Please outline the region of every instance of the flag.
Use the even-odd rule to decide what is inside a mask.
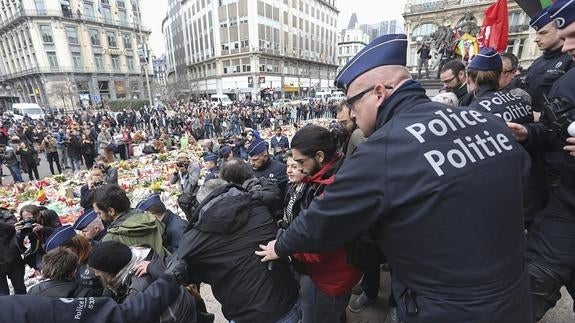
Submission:
[[[499,52],[503,51],[507,48],[508,38],[508,13],[507,0],[496,0],[498,1],[487,8],[484,13],[484,18],[480,33],[477,38],[477,39],[481,47],[489,47]]]
[[[47,199],[45,191],[42,187],[37,193],[37,197],[36,200],[41,203],[44,203]]]
[[[556,0],[516,0],[517,4],[526,12],[529,17],[533,17],[536,13],[545,8],[551,5]]]

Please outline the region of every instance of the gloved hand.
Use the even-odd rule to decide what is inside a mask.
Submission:
[[[174,276],[177,281],[181,284],[186,285],[191,282],[191,278],[189,273],[188,268],[187,262],[183,259],[177,254],[173,254],[164,273]]]

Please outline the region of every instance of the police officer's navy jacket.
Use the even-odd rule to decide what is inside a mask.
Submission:
[[[573,246],[575,242],[575,158],[569,157],[567,153],[561,151],[565,164],[558,188],[551,194],[549,204],[537,216],[534,222],[534,228],[528,233],[527,255],[530,260],[542,262],[562,279],[563,283],[569,282],[572,271],[575,267],[575,250]],[[554,146],[559,151],[564,144],[557,138],[551,137],[542,123],[527,125],[529,136],[526,146],[527,149],[547,149]],[[571,116],[575,121],[575,92],[571,83],[575,80],[575,69],[572,69],[558,81],[550,92],[552,98],[562,98],[570,103],[573,108],[569,111]]]
[[[571,56],[566,53],[562,53],[561,46],[559,49],[544,52],[544,54],[535,60],[529,68],[523,80],[522,88],[526,90],[532,97],[533,106],[536,111],[540,111],[544,103],[544,99],[543,94],[548,95],[554,83],[566,73],[573,65]]]
[[[486,113],[491,113],[503,119],[507,122],[513,122],[522,124],[525,123],[533,122],[533,116],[531,104],[519,95],[514,89],[510,88],[499,90],[493,88],[492,86],[485,85],[480,87],[474,96],[475,98],[467,107]]]
[[[253,170],[254,176],[259,179],[265,179],[267,182],[275,184],[280,190],[281,195],[279,196],[284,196],[285,194],[287,183],[286,164],[280,162],[276,160],[274,160],[272,156],[269,156],[268,160],[263,166],[256,170],[256,169]]]
[[[99,323],[122,323],[126,322],[155,323],[160,321],[160,316],[169,305],[177,299],[180,293],[179,285],[172,277],[164,276],[153,283],[143,292],[127,300],[122,304],[116,303],[112,298],[102,297],[68,298],[53,298],[23,295],[0,296],[0,322],[34,323],[38,322],[49,323],[72,322]]]
[[[529,168],[528,154],[516,142],[501,118],[473,110],[454,108],[438,103],[432,103],[419,83],[410,80],[400,86],[379,109],[375,132],[345,161],[334,182],[327,187],[323,196],[314,200],[307,210],[303,210],[275,244],[275,251],[282,258],[297,251],[318,252],[335,248],[349,242],[373,226],[377,241],[394,271],[392,286],[401,320],[409,322],[530,322],[530,308],[525,260],[525,243],[522,214],[522,185]]]
[[[176,214],[169,210],[167,210],[165,215],[161,222],[165,225],[165,232],[164,245],[170,253],[174,253],[178,249],[180,241],[187,226],[188,222]]]

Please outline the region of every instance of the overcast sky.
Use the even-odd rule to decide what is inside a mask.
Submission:
[[[367,23],[375,23],[383,20],[398,19],[402,25],[403,21],[401,14],[404,10],[406,0],[337,0],[336,4],[340,12],[338,19],[338,25],[340,30],[346,27],[353,12],[357,13],[358,19],[360,24]],[[150,27],[152,31],[150,38],[150,44],[155,55],[158,56],[165,52],[161,27],[161,23],[166,14],[168,0],[145,0],[141,1],[144,24]]]

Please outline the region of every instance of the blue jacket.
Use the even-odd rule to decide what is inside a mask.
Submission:
[[[285,196],[286,186],[287,188],[287,182],[286,165],[278,161],[273,159],[270,155],[268,161],[260,168],[256,170],[253,170],[254,176],[258,179],[263,180],[276,185],[280,190],[280,196]]]
[[[326,188],[322,197],[314,199],[308,209],[302,211],[275,244],[275,252],[282,257],[298,252],[319,252],[333,249],[348,243],[371,228],[378,244],[393,268],[392,285],[400,319],[406,322],[531,322],[529,284],[525,261],[525,237],[523,229],[522,188],[529,166],[529,155],[516,142],[503,121],[496,116],[468,110],[454,108],[438,103],[432,103],[419,83],[408,80],[394,92],[379,109],[374,132],[344,163],[337,174],[335,181]]]
[[[165,231],[164,246],[170,253],[174,253],[178,248],[184,232],[187,226],[188,226],[188,222],[180,217],[169,210],[168,209],[165,215],[161,222],[165,225]]]
[[[121,304],[116,303],[112,298],[100,297],[76,298],[53,298],[25,295],[0,296],[0,322],[38,323],[36,322],[49,323],[71,322],[98,323],[121,323],[125,322],[152,323],[159,322],[161,314],[177,299],[180,293],[179,285],[172,277],[164,276],[150,285],[145,291],[127,300]],[[189,322],[196,322],[195,318]]]
[[[55,138],[57,141],[57,148],[62,149],[66,147],[65,143],[64,143],[67,139],[67,137],[65,133],[56,132]]]

